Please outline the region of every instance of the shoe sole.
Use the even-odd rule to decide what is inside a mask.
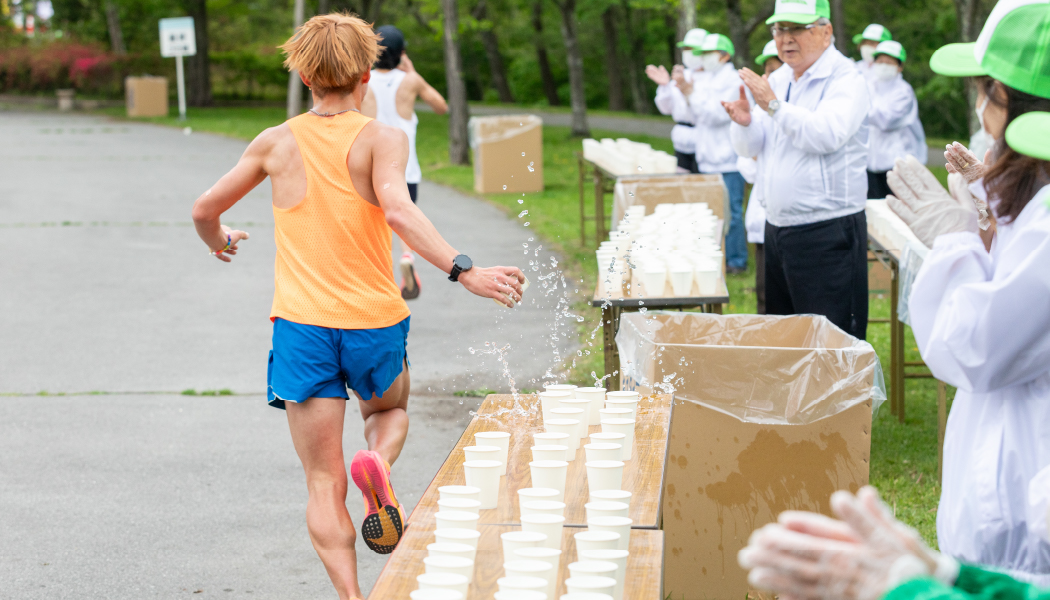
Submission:
[[[351,464],[351,477],[362,492],[368,513],[361,526],[362,537],[369,548],[379,554],[389,554],[395,549],[403,534],[405,521],[403,510],[397,501],[387,475],[385,465],[376,453],[361,450]]]
[[[403,286],[401,289],[401,297],[406,300],[419,298],[420,290],[419,279],[415,272],[413,261],[402,260],[400,264],[402,274]]]

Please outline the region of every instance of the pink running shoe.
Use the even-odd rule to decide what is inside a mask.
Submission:
[[[352,479],[362,492],[367,513],[361,528],[362,536],[370,549],[379,554],[388,554],[393,551],[403,535],[404,529],[405,515],[402,508],[396,499],[389,477],[390,467],[377,452],[366,450],[359,450],[353,458],[350,469]]]

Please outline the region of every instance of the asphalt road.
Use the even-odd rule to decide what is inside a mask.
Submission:
[[[259,186],[227,214],[227,220],[253,233],[231,265],[208,257],[188,218],[192,201],[236,162],[246,143],[212,135],[76,115],[0,112],[0,238],[0,541],[0,598],[331,598],[335,595],[305,533],[305,486],[282,413],[264,403],[274,251],[268,183]],[[560,308],[548,251],[536,254],[529,230],[491,205],[424,181],[419,204],[452,244],[480,264],[538,264],[527,272],[534,285],[524,305],[512,311],[469,295],[432,266],[422,264],[423,296],[414,303],[409,348],[413,376],[412,433],[392,476],[402,501],[413,507],[480,401],[451,397],[454,391],[482,388],[537,387],[571,348],[573,319]],[[359,543],[362,585],[368,590],[385,561]],[[348,457],[362,446],[360,420],[349,410],[344,446]],[[230,397],[187,397],[182,391],[231,390]],[[364,512],[354,487],[347,503],[357,523]]]

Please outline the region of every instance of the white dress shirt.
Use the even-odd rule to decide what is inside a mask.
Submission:
[[[671,132],[672,143],[675,151],[687,154],[694,154],[696,150],[695,131],[691,125],[684,124],[694,124],[694,116],[688,101],[673,79],[667,84],[658,86],[655,99],[655,103],[660,113],[671,116],[676,123]],[[694,71],[686,70],[683,77],[695,86],[703,84],[703,71]]]
[[[737,171],[737,155],[730,140],[729,127],[732,122],[721,102],[739,99],[739,89],[743,82],[740,78],[734,65],[730,62],[726,62],[715,72],[705,73],[703,85],[694,84],[693,90],[689,97],[689,105],[694,116],[695,123],[696,155],[699,173],[724,173]]]
[[[747,128],[734,123],[730,126],[731,142],[740,156],[758,156],[767,221],[777,227],[804,225],[852,215],[864,211],[867,192],[868,119],[869,103],[867,85],[852,61],[830,45],[815,63],[796,81],[791,67],[785,64],[769,76],[770,86],[782,105],[772,118],[757,105],[751,108],[752,122]]]
[[[910,155],[915,156],[921,163],[926,164],[928,150],[923,129],[919,119],[917,98],[912,88],[899,73],[893,78],[884,82],[869,77],[868,82],[871,106],[869,114],[870,136],[868,163],[867,170],[874,172],[886,172],[893,168],[895,159]]]

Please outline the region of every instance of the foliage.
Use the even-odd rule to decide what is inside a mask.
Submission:
[[[159,63],[146,57],[126,55],[119,56],[105,50],[97,43],[86,44],[66,41],[44,44],[24,44],[6,48],[0,55],[0,92],[13,92],[28,93],[47,92],[62,88],[75,88],[86,94],[122,95],[122,78],[146,65]]]

